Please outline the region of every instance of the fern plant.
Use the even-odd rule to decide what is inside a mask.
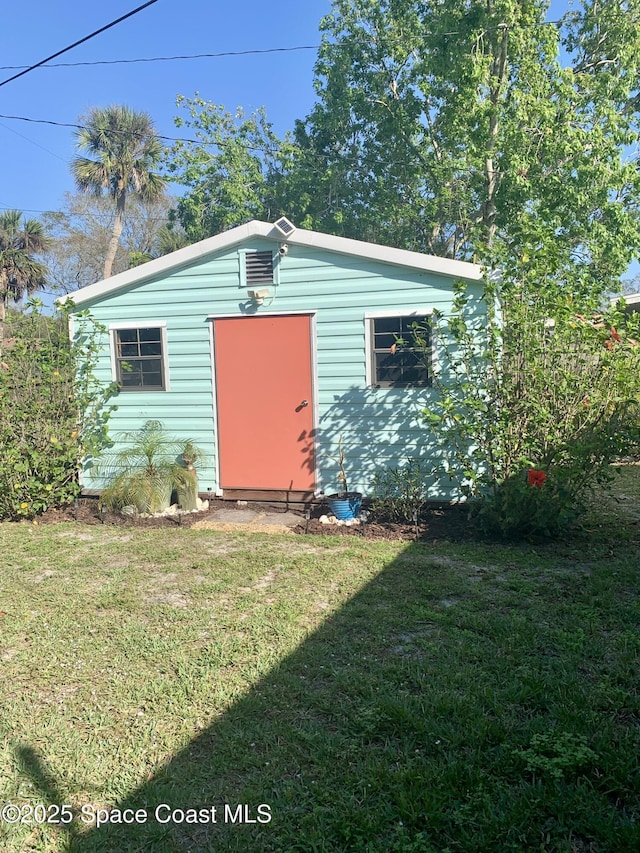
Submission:
[[[121,509],[126,506],[134,506],[138,512],[152,514],[162,512],[169,507],[173,490],[181,490],[189,495],[190,508],[194,509],[197,496],[197,479],[194,466],[195,461],[202,458],[202,451],[191,441],[181,441],[168,434],[161,422],[157,420],[148,420],[139,431],[122,433],[122,437],[127,444],[105,458],[98,468],[109,482],[101,496],[101,503],[110,509]]]

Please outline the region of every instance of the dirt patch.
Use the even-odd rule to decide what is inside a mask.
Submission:
[[[189,604],[189,599],[184,594],[177,592],[173,592],[166,590],[155,590],[144,595],[143,600],[150,605],[165,605],[180,608],[186,608]]]
[[[239,530],[262,533],[273,534],[289,534],[292,532],[290,528],[284,525],[274,524],[242,523],[224,522],[220,522],[204,518],[189,525],[195,529],[207,529],[231,532]]]

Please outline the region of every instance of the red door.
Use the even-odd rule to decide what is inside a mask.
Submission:
[[[311,318],[307,315],[226,318],[214,320],[214,349],[217,401],[218,441],[221,487],[225,489],[292,490],[313,491],[315,484],[311,342]]]

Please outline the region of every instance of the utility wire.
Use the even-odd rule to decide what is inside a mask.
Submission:
[[[0,123],[0,127],[27,141],[35,146],[48,153],[65,163],[69,161],[47,148],[35,141],[13,129],[4,124]]]
[[[93,38],[99,34],[105,31],[136,14],[154,3],[158,0],[147,0],[149,1],[126,14],[57,52],[49,56],[37,63],[28,67],[11,77],[6,79],[0,83],[0,87],[26,74],[35,69],[44,65],[51,60],[65,53],[79,45]]]
[[[250,49],[235,51],[227,51],[215,53],[205,53],[189,55],[162,56],[158,57],[87,61],[71,63],[52,63],[45,66],[50,68],[59,67],[68,67],[89,66],[146,63],[196,59],[256,55],[311,50],[318,50],[321,45],[301,45],[299,46],[270,48],[266,49]],[[0,70],[15,70],[26,66],[0,66]]]
[[[75,67],[160,62],[177,61],[197,59],[255,55],[311,50],[317,50],[324,45],[301,45],[289,47],[280,47],[264,49],[252,49],[183,55],[151,57],[140,57],[128,59],[87,61],[64,63],[51,63],[44,66],[49,68],[62,67]],[[432,36],[440,38],[461,35],[469,35],[469,30],[462,31],[451,31],[442,33],[430,32],[420,32],[421,37]],[[35,67],[39,67],[64,51],[57,53],[33,67],[19,66],[0,66],[0,70],[14,70],[26,68],[25,73]],[[532,26],[563,26],[565,20],[535,22]],[[482,33],[508,28],[509,25],[499,24],[499,25],[483,28]],[[329,41],[328,46],[335,45]]]
[[[71,128],[79,130],[86,129],[84,125],[80,124],[30,118],[21,116],[0,114],[0,119],[11,120],[17,120],[30,123],[42,124],[59,127]],[[203,146],[210,145],[222,146],[225,142],[206,141],[201,139],[179,138],[154,133],[153,135],[158,139],[171,142],[179,142],[195,144]],[[248,150],[268,151],[265,148],[252,146],[243,146]],[[112,128],[109,132],[113,134],[126,134],[126,131],[119,131]]]

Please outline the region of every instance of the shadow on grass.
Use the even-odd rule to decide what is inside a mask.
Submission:
[[[536,731],[584,731],[590,743],[600,729],[603,743],[613,735],[589,706],[589,686],[579,654],[564,660],[544,634],[545,600],[522,601],[523,587],[501,599],[495,613],[488,613],[491,595],[479,593],[473,566],[460,569],[453,560],[432,556],[427,547],[415,542],[206,729],[115,807],[133,823],[86,828],[68,836],[69,853],[148,851],[267,851],[366,851],[372,853],[439,853],[443,851],[564,850],[640,850],[638,830],[633,818],[639,806],[624,782],[634,761],[621,739],[612,766],[596,771],[570,756],[559,777],[527,774],[522,756]],[[34,764],[48,798],[59,796],[46,774]]]

